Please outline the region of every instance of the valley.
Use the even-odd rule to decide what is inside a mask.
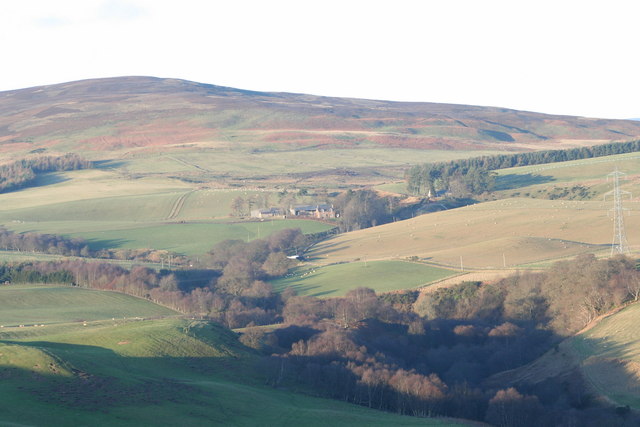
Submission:
[[[103,424],[127,426],[144,424],[171,425],[186,423],[193,425],[216,423],[247,425],[262,423],[273,425],[298,425],[300,419],[308,420],[309,425],[320,425],[322,416],[330,414],[335,425],[415,425],[454,426],[465,424],[452,420],[428,420],[396,416],[343,403],[265,387],[259,371],[255,371],[251,362],[258,356],[238,343],[232,332],[209,322],[192,320],[144,300],[117,293],[48,286],[6,286],[0,289],[0,370],[3,399],[0,425],[20,424],[43,425],[55,420],[55,424]],[[23,327],[9,322],[23,322]],[[68,307],[79,307],[75,312]]]
[[[558,415],[576,422],[616,419],[615,406],[639,411],[634,324],[638,311],[634,300],[640,237],[640,156],[639,152],[491,170],[492,187],[480,194],[411,194],[406,175],[411,166],[514,153],[596,146],[640,139],[640,122],[548,115],[491,107],[331,98],[299,94],[255,92],[171,79],[126,77],[75,82],[0,93],[0,164],[75,152],[92,165],[84,169],[44,171],[23,187],[0,193],[0,227],[24,237],[0,246],[0,388],[2,396],[0,424],[44,425],[53,416],[62,425],[211,425],[320,425],[328,416],[335,425],[475,425],[496,422],[511,407],[536,419]],[[616,170],[626,173],[620,183],[629,253],[612,259],[613,220],[610,173]],[[297,217],[288,210],[295,205],[331,206],[337,215],[327,218]],[[629,305],[583,333],[577,332],[598,316]],[[58,245],[35,246],[43,234],[59,236]],[[556,372],[558,348],[572,361]],[[550,373],[542,383],[529,380],[537,368]],[[251,211],[274,208],[281,214],[258,218]],[[568,388],[587,383],[578,403]],[[555,383],[575,374],[564,389]],[[548,393],[540,384],[563,391]],[[535,425],[519,419],[511,425]]]

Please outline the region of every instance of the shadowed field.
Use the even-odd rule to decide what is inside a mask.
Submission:
[[[625,309],[603,320],[596,326],[573,339],[572,347],[578,358],[584,372],[591,383],[597,390],[621,406],[628,405],[635,409],[640,409],[640,339],[637,326],[640,319],[640,304],[633,304]]]

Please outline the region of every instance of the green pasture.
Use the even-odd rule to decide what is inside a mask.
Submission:
[[[329,230],[331,226],[311,221],[289,220],[267,220],[260,222],[243,221],[230,217],[232,201],[238,197],[253,201],[253,207],[278,205],[281,197],[276,191],[260,189],[219,189],[191,187],[171,178],[153,177],[130,179],[128,175],[114,170],[121,162],[100,164],[101,169],[69,172],[45,175],[43,185],[0,195],[0,225],[18,232],[37,232],[85,238],[93,249],[112,248],[134,249],[139,248],[164,249],[188,255],[202,255],[218,242],[228,239],[250,240],[264,237],[283,228],[301,228],[306,234]],[[308,198],[301,197],[298,202],[311,202]]]
[[[640,409],[640,338],[637,325],[640,320],[640,304],[636,303],[603,320],[591,329],[573,338],[570,347],[576,355],[587,378],[597,391],[608,397],[620,406],[628,405],[634,409]]]
[[[401,194],[407,194],[408,192],[406,187],[406,183],[404,181],[400,182],[397,182],[385,184],[378,185],[374,187],[377,190],[394,193]]]
[[[275,193],[237,190],[202,190],[198,191],[186,190],[178,191],[165,191],[149,194],[127,195],[67,201],[1,211],[0,218],[6,221],[131,221],[145,222],[164,220],[210,220],[214,218],[225,218],[231,214],[231,205],[233,200],[238,197],[246,199],[259,196],[277,205],[278,199]]]
[[[373,289],[378,293],[414,288],[454,275],[455,271],[443,269],[424,264],[400,261],[374,261],[366,262],[362,261],[341,264],[329,265],[320,267],[305,265],[294,270],[290,276],[272,281],[273,288],[280,292],[290,287],[296,290],[299,295],[306,295],[328,297],[343,296],[350,290],[360,287],[365,287]]]
[[[96,221],[120,221],[125,220],[142,222],[163,220],[168,216],[174,203],[178,196],[174,193],[161,193],[155,194],[89,199],[50,204],[45,206],[39,206],[13,210],[1,213],[0,218],[12,221],[44,222],[55,221],[81,221],[85,220]]]
[[[232,222],[228,221],[188,223],[174,222],[137,222],[65,221],[10,223],[6,223],[6,227],[17,232],[33,231],[42,233],[59,234],[72,238],[77,237],[85,239],[93,249],[116,248],[134,249],[139,248],[150,248],[170,251],[192,256],[205,254],[216,244],[226,239],[249,240],[266,237],[277,231],[289,228],[299,228],[306,234],[326,231],[334,227],[327,224],[311,220],[276,219],[260,221],[244,221]]]
[[[234,333],[212,323],[172,317],[152,320],[122,319],[64,323],[35,327],[0,327],[0,425],[90,425],[94,426],[183,425],[294,426],[303,425],[372,426],[403,425],[451,426],[465,423],[448,420],[403,417],[341,402],[275,389],[264,385],[264,373],[256,369],[254,353],[240,344]],[[23,305],[13,313],[34,311],[47,317],[44,322],[74,319],[72,314],[66,316],[50,307],[49,298],[65,298],[57,302],[69,305],[91,305],[88,311],[99,310],[98,303],[111,304],[111,293],[70,288],[68,294],[61,293],[60,288],[22,286],[11,289],[20,294],[11,298]],[[154,306],[149,302],[123,295],[120,303],[137,313],[141,304]],[[0,302],[4,301],[7,289],[1,288]],[[2,316],[7,316],[4,305],[0,310]],[[93,315],[97,319],[106,313]]]
[[[67,215],[86,214],[98,212],[90,206],[83,205],[82,202],[104,201],[101,207],[109,210],[111,204],[116,208],[136,208],[135,197],[143,198],[137,205],[142,206],[148,202],[145,198],[153,197],[168,198],[192,190],[192,186],[178,180],[154,176],[133,178],[129,175],[120,173],[108,168],[60,172],[43,175],[39,177],[34,186],[11,192],[0,194],[0,213],[15,212],[34,215],[50,212],[53,216],[63,214]],[[121,218],[124,212],[117,214]],[[64,205],[73,202],[77,204]]]
[[[168,316],[178,314],[172,310],[153,304],[146,300],[115,292],[107,292],[63,286],[25,285],[0,286],[0,325],[6,326],[44,324],[85,321],[92,321],[116,318],[120,319],[134,317]]]

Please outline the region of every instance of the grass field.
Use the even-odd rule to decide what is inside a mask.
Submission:
[[[30,311],[48,326],[42,327],[0,327],[0,425],[90,425],[94,426],[183,425],[296,426],[300,425],[321,426],[328,422],[338,426],[426,425],[431,426],[464,425],[455,421],[402,417],[332,400],[316,398],[263,386],[262,373],[253,368],[253,353],[241,345],[233,333],[214,324],[173,317],[151,320],[100,320],[115,305],[132,317],[143,310],[159,313],[168,311],[147,301],[117,294],[121,300],[113,299],[116,294],[72,288],[25,286],[0,288],[0,315],[4,320],[15,319],[14,315],[26,317]],[[53,307],[54,303],[67,306],[79,306],[83,316],[95,321],[75,322],[78,313]],[[20,305],[7,312],[7,307]]]
[[[414,256],[441,264],[457,267],[470,268],[502,268],[568,257],[587,252],[608,253],[612,240],[613,223],[608,210],[611,204],[599,201],[574,201],[516,198],[483,203],[456,209],[428,214],[402,221],[340,235],[316,245],[309,255],[321,264],[349,262],[366,257],[371,260],[400,259]],[[633,252],[640,250],[640,216],[632,215],[625,218],[628,241]],[[636,201],[625,206],[635,210],[639,207]]]
[[[407,187],[406,189],[406,184],[403,180],[402,182],[397,182],[379,185],[373,188],[383,192],[387,192],[399,194],[408,194]]]
[[[593,328],[574,338],[571,343],[572,347],[580,362],[584,373],[596,390],[609,398],[620,406],[628,405],[634,409],[640,409],[640,339],[637,326],[640,321],[640,304],[634,304],[603,320]]]
[[[277,231],[287,228],[299,228],[305,233],[315,233],[329,230],[333,226],[315,221],[286,219],[269,221],[243,221],[231,222],[227,221],[186,223],[152,222],[84,221],[55,221],[8,223],[7,228],[19,232],[33,231],[44,233],[60,234],[69,237],[79,237],[85,239],[93,249],[114,248],[151,248],[171,251],[191,256],[199,256],[208,252],[215,244],[226,239],[251,240],[258,238],[264,238]]]
[[[228,217],[231,213],[231,202],[237,197],[248,198],[261,196],[269,202],[278,203],[277,193],[260,191],[222,190],[159,189],[147,194],[131,194],[95,197],[70,183],[68,188],[49,188],[46,197],[59,194],[59,199],[46,204],[38,204],[41,188],[26,189],[20,192],[1,195],[6,202],[0,210],[0,218],[5,220],[30,221],[59,221],[82,220],[107,221],[136,221],[140,222],[164,220],[208,220]],[[65,200],[66,193],[73,193],[79,199]],[[14,195],[24,193],[33,193],[25,200]],[[33,202],[29,206],[28,200]]]
[[[62,286],[18,285],[0,286],[0,325],[7,327],[21,324],[25,325],[59,323],[69,322],[105,320],[114,318],[168,316],[178,314],[172,310],[150,303],[146,300],[135,298],[116,292],[106,292]]]
[[[363,262],[340,264],[317,267],[305,265],[293,271],[291,276],[273,281],[272,284],[278,292],[290,287],[296,290],[299,295],[307,295],[325,297],[343,296],[350,290],[360,287],[368,287],[379,293],[403,289],[411,289],[458,273],[457,272],[423,264],[399,261],[381,261]]]

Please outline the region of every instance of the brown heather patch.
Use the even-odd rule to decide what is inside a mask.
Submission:
[[[79,145],[84,149],[95,151],[106,151],[121,148],[152,147],[163,146],[213,138],[217,137],[219,133],[212,129],[200,128],[189,128],[173,125],[165,125],[159,126],[155,124],[151,124],[146,126],[134,129],[126,128],[119,128],[116,135],[106,135],[83,139]]]

